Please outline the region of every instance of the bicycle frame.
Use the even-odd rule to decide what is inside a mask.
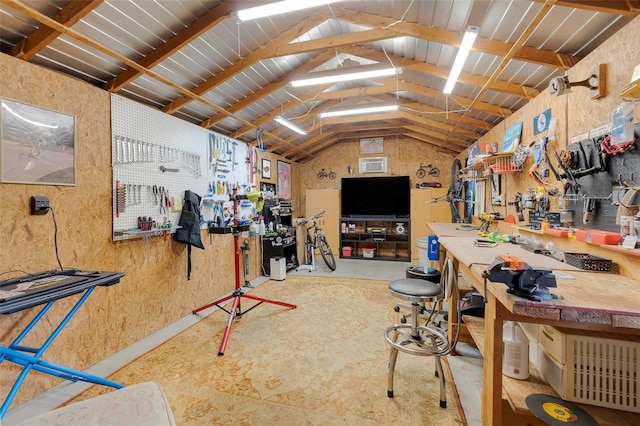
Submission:
[[[309,220],[313,223],[309,226],[306,226],[306,230],[305,249],[304,253],[305,257],[305,264],[298,267],[297,270],[304,270],[315,271],[318,269],[315,263],[315,250],[317,246],[318,227],[316,219],[313,218]],[[312,234],[312,229],[313,231],[313,237]]]
[[[305,265],[298,266],[297,270],[306,270],[313,271],[317,270],[317,266],[315,264],[315,250],[318,249],[323,260],[332,272],[336,269],[336,265],[335,258],[331,249],[327,242],[321,227],[318,224],[317,219],[326,211],[322,210],[319,213],[299,223],[306,225],[305,254]]]

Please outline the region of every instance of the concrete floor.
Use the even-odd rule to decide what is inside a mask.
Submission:
[[[456,355],[447,357],[469,426],[482,425],[480,412],[482,385],[482,360],[477,349],[473,345],[459,344],[456,348]],[[300,275],[355,278],[366,278],[384,280],[392,280],[405,277],[406,268],[416,265],[406,262],[396,262],[354,259],[337,259],[337,269],[332,272],[326,266],[321,258],[316,258],[317,269],[313,271],[303,270],[290,270],[287,275]],[[90,368],[87,372],[100,376],[107,376],[199,320],[200,316],[190,315],[145,338],[133,345],[115,354]],[[42,412],[50,410],[86,389],[91,384],[64,382],[22,404],[15,407],[8,412],[1,424],[10,426]],[[266,281],[267,277],[260,277],[252,282],[253,287],[259,285]],[[209,311],[203,311],[205,316]],[[210,311],[217,309],[213,306]]]

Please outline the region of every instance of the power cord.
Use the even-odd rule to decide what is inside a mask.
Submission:
[[[59,256],[58,246],[57,239],[57,221],[56,221],[54,209],[51,207],[47,207],[47,210],[51,211],[54,224],[54,241],[55,253],[57,261],[61,271],[65,270],[64,269],[61,263]]]

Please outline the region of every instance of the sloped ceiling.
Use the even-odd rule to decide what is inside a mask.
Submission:
[[[547,87],[550,79],[563,73],[640,13],[640,1],[508,0],[376,0],[344,1],[327,6],[244,22],[238,21],[235,11],[264,2],[205,0],[144,1],[106,0],[73,1],[43,0],[20,1],[4,0],[0,3],[0,41],[3,53],[64,72],[110,91],[143,103],[203,127],[255,144],[260,135],[266,149],[294,161],[304,162],[337,143],[365,138],[414,139],[441,151],[459,153]],[[303,88],[290,87],[291,79],[314,72],[339,68],[355,63],[363,64],[390,63],[403,70],[397,76]],[[479,35],[451,96],[441,93],[466,27],[479,26]],[[343,105],[397,102],[398,111],[366,115],[320,119],[318,113]],[[280,115],[306,130],[307,135],[299,135],[272,120]]]

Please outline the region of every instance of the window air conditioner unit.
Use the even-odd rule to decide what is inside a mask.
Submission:
[[[369,157],[367,158],[359,158],[359,173],[387,173],[387,157]]]

